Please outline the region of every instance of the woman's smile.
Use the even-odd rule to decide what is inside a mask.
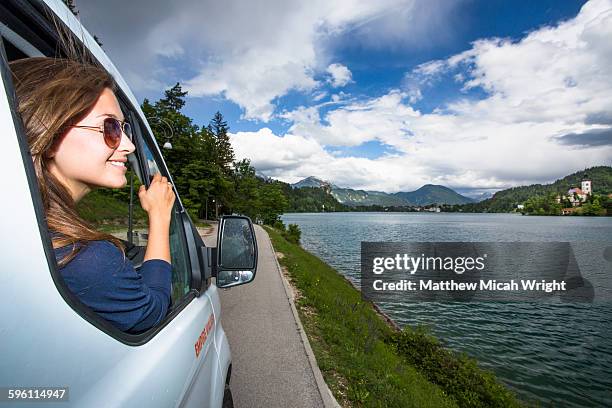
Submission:
[[[116,167],[120,169],[124,172],[128,171],[124,161],[113,161],[109,160],[108,163],[114,167]]]

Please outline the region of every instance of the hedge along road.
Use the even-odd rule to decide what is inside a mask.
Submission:
[[[222,316],[221,321],[229,341],[232,354],[232,371],[231,386],[235,407],[320,407],[325,406],[311,366],[279,272],[268,234],[260,226],[254,225],[258,246],[258,266],[254,282],[229,289],[220,289]],[[202,236],[207,246],[216,246],[216,224],[215,228]]]

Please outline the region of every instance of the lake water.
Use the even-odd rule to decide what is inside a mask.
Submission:
[[[528,302],[454,302],[382,303],[381,308],[400,325],[425,324],[448,347],[476,358],[481,366],[492,371],[524,400],[538,400],[545,405],[575,407],[612,406],[612,304],[609,299],[612,292],[612,262],[606,267],[590,271],[587,277],[596,289],[594,303]],[[302,246],[322,259],[358,285],[360,269],[360,241],[420,242],[425,241],[530,242],[598,242],[602,245],[612,245],[612,217],[544,217],[507,214],[408,213],[306,213],[283,215],[284,224],[298,224],[302,231]]]

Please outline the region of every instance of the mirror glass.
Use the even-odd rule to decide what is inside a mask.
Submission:
[[[232,272],[242,272],[245,270],[254,269],[255,265],[255,239],[248,218],[225,218],[222,227],[221,241],[218,246],[219,247],[220,257],[219,267],[220,271],[232,270]],[[220,278],[223,273],[219,273]]]
[[[217,287],[228,287],[250,282],[254,276],[253,272],[249,270],[241,271],[236,271],[222,270],[218,273],[217,280]]]

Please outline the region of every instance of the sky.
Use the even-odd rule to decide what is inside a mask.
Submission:
[[[164,90],[179,82],[188,93],[183,112],[202,127],[219,110],[229,123],[231,140],[237,159],[248,158],[260,174],[291,183],[313,175],[343,187],[390,192],[412,191],[425,184],[441,184],[471,196],[519,185],[550,182],[593,165],[612,165],[612,0],[565,1],[435,0],[323,1],[270,0],[262,1],[157,0],[109,1],[75,0],[81,22],[102,40],[103,46],[140,101],[161,99]]]

